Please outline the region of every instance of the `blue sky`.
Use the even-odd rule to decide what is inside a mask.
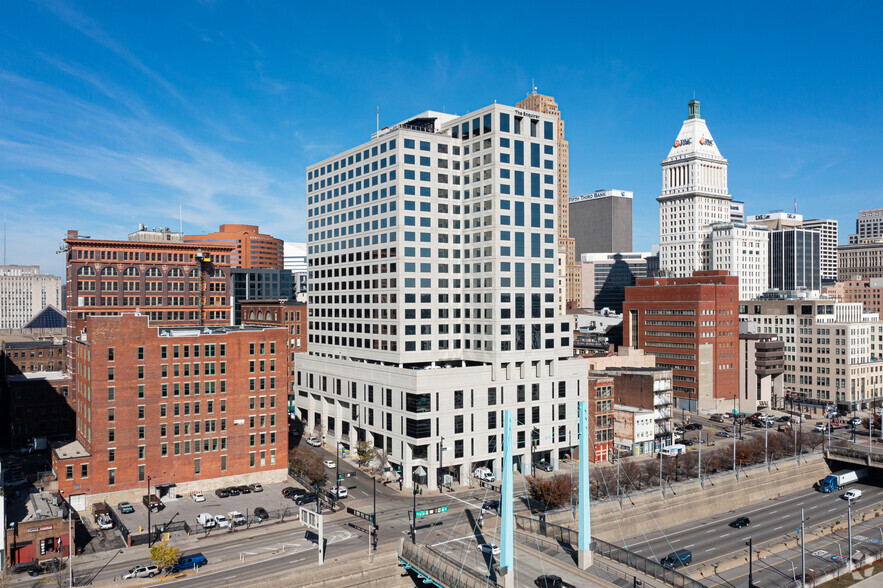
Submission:
[[[730,160],[729,191],[752,214],[797,207],[807,217],[838,218],[842,243],[853,229],[858,209],[882,206],[883,144],[883,58],[878,29],[883,11],[880,2],[598,3],[449,3],[424,7],[418,3],[330,3],[218,1],[133,2],[19,1],[0,3],[0,205],[8,223],[8,263],[39,263],[46,272],[61,274],[64,262],[55,253],[68,228],[97,237],[122,238],[139,225],[177,227],[180,204],[185,233],[208,231],[225,222],[259,224],[264,231],[293,242],[305,240],[304,169],[309,164],[369,139],[378,105],[383,126],[429,109],[463,114],[492,102],[514,103],[528,92],[533,78],[540,92],[557,97],[570,143],[571,195],[608,187],[634,190],[635,250],[647,250],[657,239],[660,168],[695,93],[722,154]]]

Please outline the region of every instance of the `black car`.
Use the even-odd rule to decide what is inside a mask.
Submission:
[[[500,501],[498,500],[485,501],[482,506],[482,510],[493,510],[498,512],[500,507]]]
[[[215,492],[216,496],[220,498],[225,498],[230,496],[230,494],[227,489],[223,488],[219,488],[215,490]]]
[[[52,559],[41,562],[34,566],[28,569],[28,574],[31,576],[39,576],[44,574],[57,572],[63,568],[63,565],[58,558],[52,558]]]
[[[254,510],[254,519],[262,521],[270,519],[268,513],[263,507],[256,507]]]
[[[791,417],[786,415],[778,418],[777,421],[783,423],[787,423],[791,422]]]
[[[703,425],[699,423],[689,423],[691,424],[687,424],[684,428],[686,430],[701,430],[703,427]]]
[[[298,490],[292,487],[286,487],[281,490],[282,495],[286,498],[290,498],[292,494],[293,494]]]
[[[251,493],[251,489],[249,486],[245,485],[242,485],[235,487],[242,494],[249,494]]]
[[[306,493],[302,495],[295,499],[295,503],[298,505],[302,505],[307,504],[318,501],[318,494],[310,492],[312,493]]]
[[[537,578],[533,583],[539,588],[572,588],[573,585],[565,582],[559,576],[553,575],[544,575]]]
[[[227,487],[226,490],[228,492],[229,496],[237,496],[241,494],[240,489],[239,491],[238,487],[230,486],[232,487]]]
[[[685,446],[692,446],[694,443],[694,441],[689,439],[685,439],[679,442]]]
[[[729,526],[736,528],[740,528],[747,527],[750,523],[749,517],[740,517],[729,523]]]
[[[11,567],[10,570],[13,573],[22,573],[26,572],[30,573],[30,571],[37,568],[41,565],[36,561],[30,561],[26,562],[20,562]]]

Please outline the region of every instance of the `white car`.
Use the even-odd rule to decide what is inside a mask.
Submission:
[[[230,520],[224,515],[215,515],[214,518],[216,525],[221,528],[230,528],[231,524]]]
[[[321,443],[318,438],[312,436],[305,439],[305,440],[307,444],[316,447],[320,447]]]
[[[336,466],[335,462],[336,461],[328,459],[330,460],[324,460],[324,464],[327,468],[334,469]]]
[[[478,549],[483,553],[487,553],[496,555],[500,553],[500,547],[495,544],[483,543],[478,545]]]
[[[347,488],[342,486],[336,486],[332,487],[330,491],[332,495],[339,499],[346,498],[348,494]]]
[[[130,569],[127,573],[122,576],[123,579],[144,578],[151,578],[160,573],[159,568],[154,565],[149,565],[147,566],[137,566]]]
[[[204,496],[201,492],[198,492],[191,495],[194,502],[203,502],[206,500]]]
[[[495,482],[495,477],[493,473],[489,468],[485,467],[479,467],[474,470],[474,477],[487,482]]]
[[[247,520],[241,512],[237,511],[232,511],[227,513],[227,516],[234,526],[242,526],[247,524]]]
[[[844,499],[850,501],[854,501],[860,499],[862,495],[862,491],[858,489],[850,489],[840,497]]]
[[[102,514],[96,519],[96,523],[101,530],[106,530],[114,528],[114,524],[111,518],[107,514]]]
[[[212,528],[216,526],[216,521],[214,517],[209,513],[202,513],[196,517],[197,522],[204,528]]]

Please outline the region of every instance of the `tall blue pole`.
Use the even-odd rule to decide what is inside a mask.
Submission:
[[[578,564],[581,569],[586,569],[592,565],[590,505],[589,454],[590,449],[589,438],[587,401],[579,401],[579,474],[578,478],[579,492],[578,537]]]
[[[503,459],[501,497],[501,547],[500,568],[504,586],[514,586],[514,519],[513,514],[514,502],[513,479],[513,448],[512,425],[512,410],[505,410],[503,414]]]

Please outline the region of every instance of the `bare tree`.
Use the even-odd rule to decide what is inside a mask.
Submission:
[[[576,485],[571,480],[569,475],[559,474],[551,477],[542,479],[530,477],[527,478],[529,495],[532,499],[541,503],[548,509],[556,508],[568,504],[575,495]]]

